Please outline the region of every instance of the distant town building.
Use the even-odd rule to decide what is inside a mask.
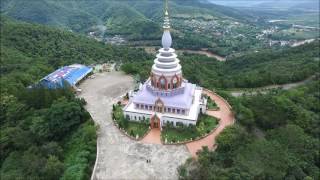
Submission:
[[[82,80],[92,73],[93,69],[84,65],[76,64],[72,64],[74,65],[65,66],[60,68],[48,75],[41,79],[38,85],[52,89],[56,88],[60,88],[65,86],[67,85],[73,87],[79,83]]]
[[[172,40],[170,32],[170,26],[168,12],[166,9],[164,20],[162,40],[162,47],[157,55],[151,70],[150,76],[146,82],[140,86],[138,92],[129,93],[130,95],[129,102],[123,109],[125,117],[130,120],[137,121],[149,120],[151,128],[160,128],[167,123],[169,123],[175,126],[179,124],[190,125],[196,125],[200,112],[205,113],[207,100],[206,98],[202,96],[202,88],[194,84],[190,83],[185,79],[183,78],[182,69],[174,49],[171,48]]]

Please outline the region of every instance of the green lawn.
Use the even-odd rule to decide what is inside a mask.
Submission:
[[[139,137],[141,137],[145,135],[149,128],[149,124],[146,122],[136,122],[127,120],[124,116],[123,113],[122,107],[119,105],[114,105],[113,108],[113,117],[122,129],[124,129],[130,136],[134,137],[138,134]]]
[[[180,142],[192,139],[194,139],[203,135],[210,132],[210,131],[216,127],[217,123],[217,119],[213,117],[206,115],[200,115],[196,126],[184,127],[174,127],[168,126],[163,128],[161,135],[162,140],[165,141],[166,138],[168,142]]]
[[[128,124],[127,128],[124,128],[128,134],[134,137],[136,137],[137,133],[138,134],[140,138],[141,137],[145,135],[145,132],[146,134],[149,128],[149,125],[145,123],[135,122],[129,121]]]
[[[209,110],[212,109],[217,109],[218,107],[216,103],[209,97],[208,96],[207,103],[207,107]]]

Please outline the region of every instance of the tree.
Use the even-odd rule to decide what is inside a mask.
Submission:
[[[249,142],[250,142],[250,138],[249,135],[244,128],[238,125],[233,125],[235,126],[230,126],[224,129],[224,131],[218,136],[216,141],[218,146],[217,151],[218,152],[224,153],[228,153],[230,155],[234,153],[235,151]]]
[[[235,164],[236,168],[246,173],[253,178],[265,179],[269,178],[274,179],[283,179],[286,174],[287,169],[288,171],[290,161],[288,153],[279,143],[275,142],[271,142],[264,140],[256,140],[256,141],[240,149],[235,160]]]
[[[64,98],[60,98],[51,105],[46,114],[46,120],[45,125],[49,130],[48,138],[49,137],[51,137],[55,139],[58,139],[64,136],[64,134],[70,130],[76,125],[80,124],[84,119],[83,117],[84,113],[82,110],[81,106],[75,102],[70,102],[66,99]]]
[[[236,119],[240,121],[239,122],[250,129],[251,129],[254,124],[254,115],[252,111],[248,108],[247,108],[242,105],[241,105],[239,109],[237,111],[236,115]]]
[[[276,141],[281,144],[283,148],[287,150],[291,155],[292,161],[291,168],[288,173],[292,175],[296,178],[302,179],[308,174],[313,177],[319,177],[319,168],[315,165],[319,163],[319,158],[320,158],[318,149],[320,148],[320,142],[319,140],[308,135],[304,133],[303,129],[298,126],[289,124],[284,127],[277,129],[268,131],[267,139]],[[302,178],[298,174],[299,170],[303,174]]]
[[[54,156],[50,155],[49,158],[48,158],[44,168],[44,177],[45,175],[46,179],[53,180],[58,179],[58,178],[63,172],[64,167],[62,162],[60,162],[58,158]]]

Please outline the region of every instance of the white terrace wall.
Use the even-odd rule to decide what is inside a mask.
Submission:
[[[124,115],[125,117],[129,117],[129,120],[134,121],[140,121],[144,120],[149,119],[151,118],[151,114],[146,114],[131,112],[124,111]]]
[[[173,125],[176,126],[176,123],[179,122],[187,126],[191,124],[194,125],[196,125],[196,121],[192,120],[183,119],[170,117],[164,116],[162,116],[161,120],[161,124],[165,124],[164,125],[168,122],[173,122]]]

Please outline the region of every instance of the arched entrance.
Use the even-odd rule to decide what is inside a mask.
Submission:
[[[163,113],[164,108],[164,104],[162,100],[159,98],[158,98],[155,103],[155,109],[154,109],[156,112]]]
[[[153,115],[151,118],[150,123],[150,127],[153,128],[160,128],[160,119],[157,115]]]

